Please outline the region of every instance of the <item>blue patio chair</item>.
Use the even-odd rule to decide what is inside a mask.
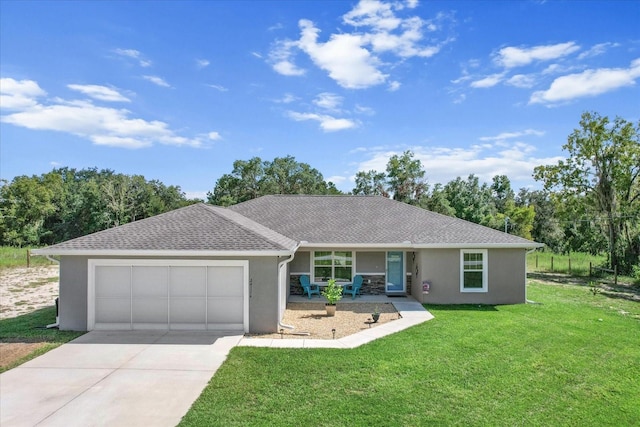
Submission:
[[[353,282],[350,284],[345,285],[343,289],[343,294],[350,294],[352,295],[352,299],[355,299],[356,295],[359,294],[363,283],[363,278],[361,275],[358,275],[354,276]]]
[[[319,285],[310,283],[310,279],[308,275],[301,275],[300,278],[300,283],[303,288],[303,296],[305,292],[308,294],[309,300],[313,294],[318,294],[316,295],[320,296],[320,292]]]

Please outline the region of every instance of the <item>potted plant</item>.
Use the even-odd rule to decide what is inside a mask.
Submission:
[[[325,305],[327,316],[335,316],[336,307],[336,303],[342,298],[343,288],[337,285],[335,279],[330,279],[326,287],[321,293],[328,301]]]
[[[379,319],[380,315],[380,313],[378,307],[379,306],[376,306],[373,313],[372,314],[373,323],[377,323]]]

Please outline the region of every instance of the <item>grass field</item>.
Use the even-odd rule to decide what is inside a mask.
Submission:
[[[527,295],[538,304],[502,306],[427,306],[436,319],[353,350],[235,348],[183,420],[181,426],[232,426],[271,425],[353,426],[488,425],[494,426],[537,425],[543,426],[570,425],[627,426],[640,424],[640,303],[592,293],[584,286],[530,283]]]
[[[4,268],[27,267],[27,250],[32,248],[19,248],[4,246],[0,246],[0,269]],[[31,256],[29,261],[30,266],[51,265],[54,264],[44,256]]]
[[[0,373],[8,370],[44,353],[83,334],[83,332],[60,331],[57,329],[44,329],[43,326],[54,323],[56,315],[55,306],[41,309],[28,314],[8,319],[0,320],[0,343],[47,343],[35,351],[5,366],[0,366]]]

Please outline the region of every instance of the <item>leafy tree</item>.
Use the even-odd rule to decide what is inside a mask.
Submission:
[[[565,241],[563,228],[557,212],[556,205],[548,192],[539,190],[532,191],[524,188],[520,190],[516,199],[516,206],[521,207],[531,207],[535,210],[535,215],[533,219],[531,231],[531,238],[535,241],[546,244],[552,251],[559,252],[566,252],[568,248]]]
[[[411,204],[418,204],[421,198],[428,194],[428,186],[424,177],[425,172],[419,159],[413,159],[414,155],[411,151],[407,150],[401,156],[393,155],[389,160],[387,164],[386,170],[388,186],[388,191],[393,194],[393,199]]]
[[[355,178],[356,187],[352,190],[352,194],[357,195],[374,195],[386,197],[390,197],[386,189],[387,185],[386,176],[385,172],[378,172],[374,170],[370,170],[366,172],[362,171],[357,172]]]
[[[478,177],[471,173],[466,181],[459,177],[444,186],[444,192],[449,203],[455,212],[455,216],[466,220],[472,222],[484,225],[491,221],[491,218],[495,212],[495,207],[492,201],[492,197],[491,190],[487,184],[480,185]]]
[[[608,243],[610,266],[617,265],[620,271],[627,272],[640,261],[640,231],[638,225],[638,212],[640,212],[640,123],[636,126],[618,117],[613,122],[593,112],[584,112],[581,118],[579,128],[569,135],[567,142],[563,147],[568,153],[568,159],[559,161],[556,165],[540,166],[534,169],[534,178],[543,182],[546,190],[557,189],[556,196],[561,203],[566,201],[574,203],[578,200],[584,203],[586,218],[602,223],[604,235]],[[576,194],[584,197],[576,198]]]
[[[341,194],[333,183],[324,181],[322,174],[316,169],[305,163],[297,162],[292,155],[280,158],[276,158],[272,161],[262,161],[258,156],[246,161],[240,160],[234,161],[232,173],[221,176],[217,181],[213,190],[207,194],[207,201],[212,204],[223,206],[228,206],[265,195],[274,194]]]

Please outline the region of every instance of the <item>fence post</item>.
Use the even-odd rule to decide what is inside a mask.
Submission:
[[[617,265],[615,265],[614,268],[614,285],[617,286]]]
[[[30,266],[30,249],[27,249],[26,252],[27,264],[27,268],[31,267]]]
[[[555,271],[554,270],[554,258],[555,257],[551,256],[551,272]]]
[[[589,265],[589,277],[592,277],[592,263],[590,260]]]
[[[571,258],[568,258],[568,271],[571,276]]]
[[[536,252],[535,263],[536,271],[538,268],[538,255]]]

